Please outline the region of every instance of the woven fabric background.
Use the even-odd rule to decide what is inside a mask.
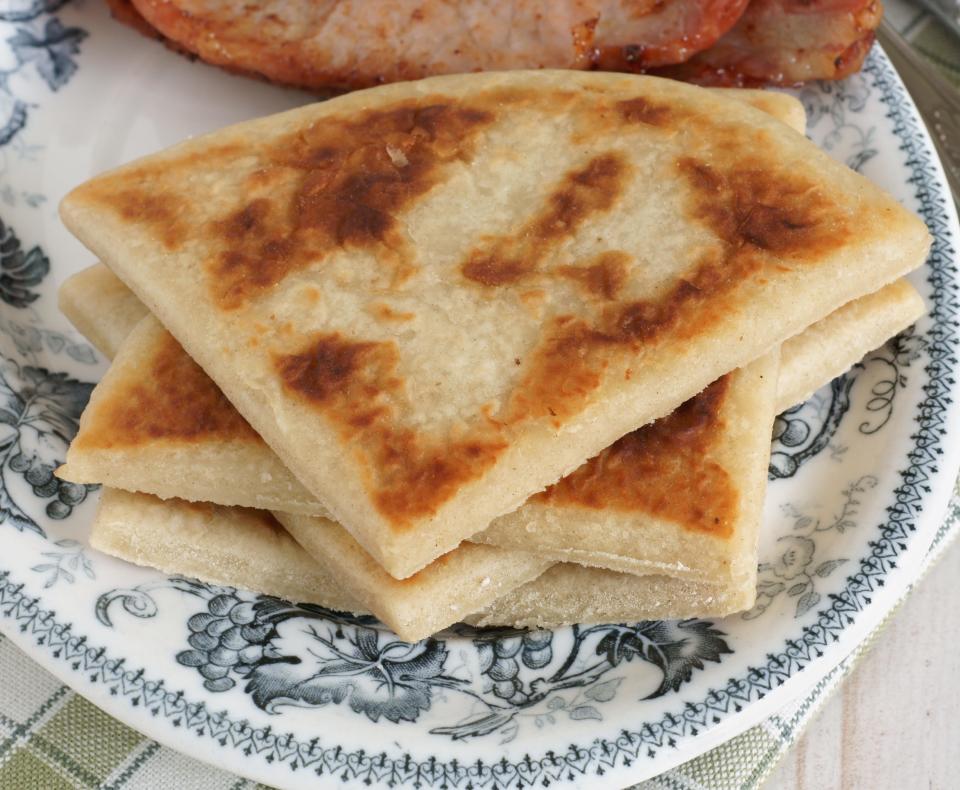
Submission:
[[[182,790],[236,790],[265,787],[224,771],[218,770],[164,747],[124,725],[54,679],[0,634],[0,789],[47,790],[69,789]],[[749,790],[760,787],[830,694],[870,648],[883,630],[883,623],[811,691],[752,729],[699,757],[638,786],[637,790]],[[886,0],[888,17],[919,51],[937,65],[948,78],[960,87],[960,43],[939,23],[904,0]],[[929,568],[960,531],[960,492],[956,489],[945,521],[927,558]]]

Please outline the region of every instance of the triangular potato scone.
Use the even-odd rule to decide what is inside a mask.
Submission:
[[[750,562],[749,541],[742,512],[720,505],[730,488],[722,481],[761,481],[762,469],[754,456],[767,450],[769,433],[756,421],[768,408],[757,388],[742,382],[731,389],[719,382],[669,416],[618,441],[600,455],[511,514],[502,517],[472,539],[522,551],[535,551],[555,561],[568,560],[635,573],[662,573],[718,582],[730,577],[732,566]],[[155,321],[148,318],[125,344],[124,351],[96,390],[59,476],[78,482],[98,483],[170,497],[314,514],[323,510],[232,408],[214,385]],[[784,345],[777,399],[781,409],[794,404],[911,322],[923,311],[922,299],[906,281],[899,281],[845,306]],[[105,335],[119,291],[104,287],[105,300],[73,300],[72,319]],[[699,496],[674,496],[694,484],[713,488]],[[332,533],[317,521],[317,541]],[[713,526],[713,511],[723,521]]]
[[[476,608],[486,607],[510,590],[537,577],[553,563],[525,552],[512,552],[469,543],[405,580],[395,580],[375,565],[379,587],[357,596],[347,570],[373,561],[339,526],[341,554],[331,563],[320,562],[304,550],[268,511],[155,498],[107,488],[103,491],[91,535],[93,547],[117,557],[169,573],[183,574],[214,583],[243,587],[298,602],[307,602],[354,613],[373,613],[406,640],[414,641],[431,635],[460,620]]]
[[[233,434],[224,433],[222,416],[196,414],[187,427],[179,416],[185,403],[223,404],[206,375],[184,357],[174,364],[170,359],[171,338],[155,328],[142,332],[118,366],[129,372],[126,376],[111,372],[93,401],[107,397],[107,405],[86,418],[80,437],[59,474],[69,480],[101,483],[117,488],[188,500],[325,516],[327,511],[262,442],[253,442],[244,420],[232,420]],[[60,288],[60,308],[81,332],[112,359],[139,319],[149,314],[146,306],[101,263],[70,277]],[[806,118],[800,102],[783,94],[757,90],[717,89],[720,93],[763,110],[802,133]],[[141,431],[119,438],[113,412],[129,412],[131,402],[148,414],[164,415],[163,430]],[[170,380],[156,381],[156,389],[151,389],[152,373],[174,368],[178,370],[174,387]],[[182,452],[188,445],[198,449],[196,456],[188,460]],[[833,357],[835,349],[825,348],[823,357]],[[876,343],[900,329],[899,324]],[[786,393],[792,392],[789,379],[785,381]],[[833,331],[820,332],[829,340]]]
[[[349,594],[406,638],[416,638],[435,632],[541,574],[554,560],[534,552],[465,543],[402,582],[392,578],[338,525],[327,519],[276,513],[281,522],[318,562],[327,567]],[[678,443],[676,459],[667,449],[665,463],[679,462],[685,488],[695,484],[702,473],[718,472],[724,479],[723,490],[702,491],[698,501],[708,503],[724,513],[725,534],[713,542],[709,534],[701,550],[719,558],[715,572],[720,587],[744,588],[755,575],[756,534],[765,476],[776,374],[776,358],[771,356],[726,376],[693,401],[693,411],[705,421],[706,437],[717,428],[716,422],[732,418],[754,430],[721,438],[740,442],[728,460],[737,464],[738,478],[729,480],[723,467],[696,464],[678,454],[690,441],[690,425],[678,427],[676,416],[659,421],[688,432],[687,441]],[[156,442],[163,431],[183,430],[180,439],[190,439],[190,427],[199,424],[214,437],[218,428],[240,418],[234,411],[208,407],[206,392],[217,398],[217,388],[201,374],[201,384],[169,363],[169,346],[161,355],[170,391],[179,395],[162,408],[138,392],[147,377],[133,369],[130,389],[98,394],[84,419],[86,435],[97,439],[149,437]],[[185,475],[216,477],[223,460],[244,451],[243,440],[234,446],[222,440],[208,444],[220,455],[210,453],[204,443],[183,461]],[[121,545],[124,532],[120,530],[112,548],[128,558],[140,554]],[[152,326],[175,347],[175,342],[148,317],[130,338]],[[676,472],[670,481],[654,480],[653,489],[669,496]],[[109,372],[108,378],[125,369],[122,357]],[[177,507],[172,517],[178,525],[185,509]],[[190,405],[200,401],[209,408],[191,411]],[[111,424],[98,432],[99,421],[98,414]],[[644,535],[640,524],[630,542]],[[151,500],[150,512],[157,516],[156,500]],[[199,513],[209,513],[209,506],[201,503]],[[184,364],[194,364],[183,354]],[[242,515],[258,512],[242,509]]]
[[[748,607],[754,595],[754,573],[725,573],[722,583],[697,582],[658,575],[636,576],[562,563],[529,583],[517,586],[525,576],[535,576],[549,561],[536,554],[466,544],[408,580],[395,581],[343,530],[331,521],[279,514],[285,525],[321,562],[305,573],[302,550],[298,561],[291,541],[278,538],[274,529],[264,529],[261,522],[276,526],[272,518],[256,511],[162,500],[107,489],[94,527],[93,544],[115,555],[162,569],[355,612],[373,611],[406,639],[421,638],[456,620],[473,607],[485,606],[484,611],[465,618],[471,623],[546,626],[579,621],[722,615]],[[336,583],[324,582],[323,568]],[[744,390],[749,393],[756,384],[748,380]],[[336,598],[326,591],[334,586]],[[905,293],[917,297],[907,285]]]
[[[530,601],[550,601],[542,617],[555,617],[559,611],[576,611],[603,619],[621,619],[631,606],[638,617],[721,615],[750,605],[753,573],[731,573],[732,568],[720,566],[717,583],[694,582],[674,584],[664,576],[654,576],[642,582],[616,574],[595,576],[595,593],[579,593],[582,571],[552,571],[542,584],[507,590],[543,568],[550,553],[538,554],[489,548],[490,556],[480,555],[481,547],[466,544],[424,572],[402,582],[392,579],[340,528],[329,520],[279,515],[287,528],[323,563],[330,565],[342,590],[351,590],[352,610],[372,611],[408,639],[426,635],[460,618],[465,611],[503,592],[474,622],[530,623]],[[122,518],[96,530],[101,547],[119,556],[214,581],[237,584],[278,594],[269,574],[260,586],[248,577],[225,579],[220,570],[224,561],[215,544],[204,549],[213,552],[215,560],[206,576],[196,570],[202,560],[189,566],[168,564],[178,540],[175,532],[165,536],[151,531],[164,520],[160,500],[142,499],[150,505],[146,527],[125,526]],[[845,343],[872,337],[884,323],[884,314],[914,315],[920,299],[908,284],[901,282],[887,287],[887,296],[873,295],[862,298],[863,309],[843,309],[824,321],[835,331],[810,333],[811,341],[793,340],[784,346],[810,362],[818,339],[846,338]],[[827,346],[818,349],[830,358],[825,381],[836,358],[852,351],[845,345]],[[725,555],[734,565],[752,562],[753,551],[733,551],[729,546]],[[183,519],[184,504],[171,500],[170,521],[179,529]],[[498,602],[505,597],[516,603],[506,609]],[[331,603],[301,594],[300,600]],[[849,322],[862,328],[858,333],[848,331]],[[747,381],[743,391],[749,394],[755,385]],[[215,509],[229,521],[229,509]],[[139,550],[128,546],[137,534]],[[97,305],[88,303],[86,310],[95,314]],[[463,584],[463,579],[475,577],[476,584]],[[105,514],[118,512],[106,505]],[[241,515],[255,512],[237,508]],[[210,512],[205,505],[195,512]],[[633,541],[644,546],[649,541]],[[555,622],[545,618],[540,624]]]
[[[643,556],[642,567],[646,572],[679,572],[719,580],[752,571],[776,386],[776,361],[766,358],[720,379],[673,414],[627,436],[600,456],[601,475],[594,460],[525,505],[549,524],[573,513],[574,525],[583,523],[582,539],[599,526],[589,520],[596,514],[608,528],[616,517],[620,530],[606,539],[617,544],[621,555],[634,548]],[[166,497],[214,499],[219,491],[255,493],[260,508],[269,497],[289,502],[296,493],[284,468],[213,384],[151,316],[136,327],[90,400],[60,476],[75,480],[89,476],[105,484],[132,487],[130,481],[158,475],[161,467],[172,488],[158,492]],[[595,484],[589,508],[579,513],[562,494],[571,484],[581,490],[584,474]],[[323,518],[302,518],[298,539],[313,526],[317,541],[341,528]],[[511,549],[526,551],[551,548],[533,533],[530,546],[511,544]],[[76,474],[86,461],[95,465],[97,474]],[[696,557],[693,570],[678,564],[681,558]],[[630,501],[611,500],[618,491]],[[677,497],[678,489],[697,494]],[[321,542],[306,545],[312,553]]]
[[[395,580],[341,527],[328,519],[277,513],[276,517],[308,552],[337,579],[340,586],[365,611],[371,611],[403,637],[414,639],[434,633],[476,609],[491,606],[503,595],[540,575],[554,561],[535,552],[464,543],[405,580]],[[732,418],[754,428],[745,436],[720,434],[720,440],[743,441],[728,460],[737,463],[738,479],[724,481],[723,490],[702,491],[699,501],[724,512],[726,532],[720,536],[708,535],[701,549],[718,558],[717,585],[708,585],[712,614],[718,605],[741,605],[755,578],[757,527],[764,483],[777,363],[773,354],[741,370],[728,374],[691,402],[708,440],[722,421]],[[101,437],[110,440],[148,437],[152,441],[163,441],[162,432],[180,431],[179,439],[187,444],[196,425],[214,440],[191,460],[209,462],[214,470],[196,473],[215,476],[221,460],[242,450],[242,444],[231,448],[216,432],[240,419],[237,413],[217,407],[218,390],[183,353],[179,358],[187,369],[177,371],[170,354],[170,335],[156,328],[167,341],[160,356],[165,379],[176,383],[164,388],[166,407],[151,403],[142,382],[150,379],[133,369],[129,390],[100,392],[87,413],[111,421]],[[164,519],[159,500],[145,500],[147,526],[124,530],[122,519],[131,514],[121,504],[139,502],[114,490],[103,504],[96,532],[99,547],[121,556],[165,568],[178,532],[229,519],[228,510],[203,503],[192,510],[179,500],[171,500],[171,534],[154,535],[149,527]],[[680,453],[692,438],[690,425],[680,427],[674,416],[660,420],[689,434],[677,447],[677,459],[667,450],[664,462],[680,461],[681,486],[691,487],[703,473],[727,474],[723,468],[695,463]],[[225,564],[234,563],[229,548],[217,549],[222,539],[211,535],[202,545],[215,556],[206,578],[222,581]],[[239,545],[245,548],[257,531],[248,524],[260,511],[238,508]],[[676,471],[670,480],[653,480],[653,489],[667,495],[677,480]],[[264,591],[277,590],[277,569],[268,563]],[[135,343],[143,327],[157,326],[148,316],[130,339]],[[125,368],[122,358],[107,375],[114,376]],[[701,601],[702,585],[691,592],[694,602]],[[241,572],[258,563],[254,555],[248,558]],[[198,560],[191,563],[185,571],[197,575]],[[220,447],[220,457],[208,456],[210,447]],[[642,522],[631,542],[644,535]],[[151,563],[151,545],[158,554]],[[97,313],[92,302],[86,311]],[[201,409],[190,411],[200,401]],[[199,376],[187,375],[192,368]]]
[[[924,261],[929,241],[924,225],[886,194],[762,112],[704,90],[656,78],[561,72],[462,75],[377,88],[222,130],[113,171],[74,190],[60,205],[66,225],[138,294],[301,481],[394,577],[411,574],[640,425],[664,415],[722,375],[757,358],[843,304],[892,281]]]

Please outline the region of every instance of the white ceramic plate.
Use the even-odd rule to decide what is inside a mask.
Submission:
[[[653,622],[572,628],[531,634],[455,629],[438,639],[407,646],[375,623],[136,568],[97,553],[84,544],[97,493],[51,478],[103,363],[56,310],[56,289],[64,277],[93,261],[57,222],[56,205],[67,189],[97,172],[196,133],[303,103],[309,97],[190,63],[109,20],[101,3],[64,5],[58,0],[10,0],[0,10],[0,595],[0,627],[42,665],[112,714],[158,740],[221,767],[279,786],[356,783],[407,787],[513,787],[569,783],[623,785],[658,773],[742,731],[823,675],[882,617],[915,577],[946,505],[960,449],[955,367],[957,297],[956,218],[934,156],[904,90],[883,55],[874,51],[864,72],[842,83],[803,89],[815,142],[887,188],[925,218],[937,240],[927,266],[914,277],[930,312],[911,330],[777,422],[761,552],[760,598],[752,612],[718,621]]]

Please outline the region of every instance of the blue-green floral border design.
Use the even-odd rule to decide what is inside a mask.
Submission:
[[[270,727],[257,729],[166,688],[163,680],[149,679],[144,670],[126,666],[125,659],[107,656],[104,649],[88,645],[86,637],[72,634],[72,624],[59,622],[54,612],[41,608],[39,599],[28,596],[6,571],[0,572],[0,612],[76,673],[83,673],[86,683],[106,685],[110,693],[169,720],[173,727],[188,728],[228,749],[251,749],[270,762],[346,781],[432,788],[509,788],[596,777],[676,745],[678,739],[696,734],[765,695],[815,660],[870,603],[873,594],[906,550],[932,476],[938,473],[953,378],[956,374],[958,291],[954,241],[942,192],[935,187],[935,166],[927,149],[919,143],[920,130],[908,107],[910,103],[891,66],[874,52],[864,70],[873,77],[904,150],[921,212],[935,239],[929,262],[934,304],[928,350],[931,359],[925,370],[928,375],[908,467],[901,471],[895,498],[868,555],[859,561],[859,570],[847,577],[843,591],[829,598],[828,605],[818,611],[816,620],[764,663],[708,692],[702,701],[613,735],[538,756],[526,755],[518,762],[446,761],[433,756],[389,755],[384,751],[347,751],[337,745],[322,746],[317,739],[301,743],[289,733],[274,732]]]
[[[3,40],[13,57],[10,67],[0,67],[0,146],[9,144],[27,124],[30,110],[34,104],[18,96],[10,86],[12,78],[27,69],[33,68],[51,92],[58,91],[67,84],[78,68],[73,56],[79,53],[81,44],[87,37],[87,32],[81,28],[65,26],[53,13],[66,4],[67,0],[21,0],[0,8],[0,21],[16,25],[11,36]]]

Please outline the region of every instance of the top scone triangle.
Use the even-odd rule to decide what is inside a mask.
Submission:
[[[639,425],[662,416],[720,376],[754,359],[855,297],[874,290],[920,264],[929,245],[925,226],[892,198],[765,113],[702,89],[652,77],[539,71],[445,77],[378,88],[220,130],[112,171],[76,188],[60,205],[66,225],[139,295],[296,475],[394,577],[408,576]]]

